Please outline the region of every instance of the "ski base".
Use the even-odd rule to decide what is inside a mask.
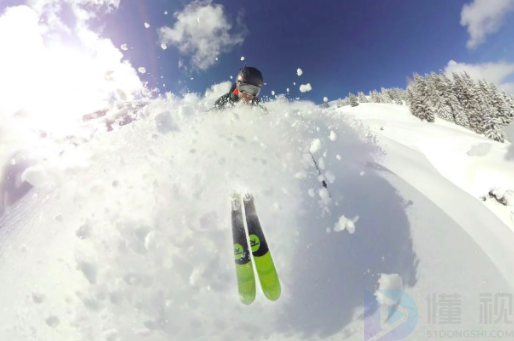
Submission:
[[[248,305],[254,301],[256,296],[256,286],[255,277],[244,225],[243,218],[243,214],[241,202],[241,196],[238,194],[234,194],[232,198],[232,208],[231,212],[233,239],[233,246],[235,261],[239,296],[242,303]]]
[[[281,286],[275,265],[260,223],[257,215],[254,201],[254,197],[250,194],[246,194],[243,199],[244,205],[244,210],[247,224],[251,250],[256,269],[263,292],[268,299],[274,301],[278,300],[281,294]]]

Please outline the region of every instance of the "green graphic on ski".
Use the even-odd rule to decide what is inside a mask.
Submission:
[[[256,211],[253,195],[246,193],[243,199],[245,216],[247,224],[248,232],[253,258],[263,292],[268,299],[275,301],[281,296],[281,287],[277,272],[266,240],[259,221]]]
[[[241,198],[240,194],[234,194],[231,201],[232,207],[231,212],[233,241],[233,245],[235,261],[239,295],[241,302],[248,305],[254,301],[256,294],[256,288],[255,277],[244,225]]]

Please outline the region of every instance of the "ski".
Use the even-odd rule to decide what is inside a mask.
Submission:
[[[256,210],[253,195],[246,193],[243,199],[244,207],[244,214],[246,219],[251,250],[256,269],[262,289],[265,295],[270,300],[275,301],[281,296],[281,287],[277,272],[266,240],[259,221]]]
[[[256,294],[256,288],[255,277],[251,258],[243,219],[243,215],[241,199],[241,195],[237,194],[233,194],[231,202],[232,206],[231,212],[233,243],[234,254],[235,260],[237,281],[238,285],[239,296],[242,303],[248,305],[254,301]]]

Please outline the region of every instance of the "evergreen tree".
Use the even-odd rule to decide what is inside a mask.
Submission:
[[[398,104],[397,101],[397,88],[391,88],[393,89],[389,89],[389,95],[391,98],[391,102],[394,104]]]
[[[505,124],[510,124],[514,118],[514,97],[513,99],[510,95],[509,97],[505,92],[502,92],[503,98],[505,102],[505,107],[508,108],[507,111],[507,119],[508,123]]]
[[[501,142],[505,142],[505,136],[503,132],[501,132],[501,127],[503,122],[502,118],[497,109],[493,104],[494,100],[494,95],[485,81],[479,80],[475,85],[475,92],[479,106],[481,122],[482,125],[481,130],[486,137]],[[466,77],[469,83],[470,78]]]
[[[432,89],[431,96],[431,101],[434,108],[434,112],[436,116],[447,121],[453,122],[453,117],[451,113],[451,108],[448,108],[445,102],[448,95],[445,91],[445,85],[441,77],[433,72],[429,76],[429,82]]]
[[[408,88],[409,94],[409,101],[410,105],[409,105],[411,113],[416,117],[420,118],[420,115],[423,110],[423,104],[421,100],[421,95],[419,92],[419,88],[417,85],[418,78],[417,80],[415,74],[415,78],[412,83],[412,86]]]
[[[494,101],[494,95],[490,87],[485,80],[479,80],[477,84],[478,94],[478,102],[482,111],[484,120],[487,115],[494,120],[496,124],[501,124],[501,116],[497,107],[493,105]],[[483,122],[485,128],[485,125],[490,126],[490,122],[485,123],[487,122]]]
[[[403,105],[402,93],[402,89],[396,88],[395,88],[391,90],[393,98],[393,103],[401,105]]]
[[[378,91],[376,91],[376,96],[375,94],[377,102],[375,103],[384,103],[384,100],[382,96],[382,93]]]
[[[395,90],[393,89],[387,89],[387,95],[389,96],[390,102],[390,103],[395,104],[396,104],[395,99]]]
[[[502,122],[506,125],[508,121],[509,111],[507,104],[504,100],[502,95],[494,84],[489,84],[482,82],[480,87],[484,88],[484,92],[488,98],[490,105],[495,113],[495,115],[499,117]]]
[[[453,122],[460,125],[467,124],[467,118],[464,114],[459,102],[452,89],[452,83],[450,79],[441,71],[438,77],[438,82],[436,82],[436,88],[437,92],[440,97],[440,104],[438,108],[440,117],[450,122]],[[461,122],[464,117],[465,121]]]
[[[381,95],[380,93],[381,98],[381,102],[384,103],[392,103],[392,98],[389,93],[388,89],[386,89],[382,87],[381,90]]]
[[[430,104],[428,93],[428,88],[426,80],[417,74],[414,74],[414,81],[413,94],[412,98],[413,102],[410,103],[411,113],[422,120],[425,120],[429,122],[434,122],[435,119],[433,110]]]
[[[429,103],[432,108],[434,115],[440,118],[443,118],[441,113],[442,105],[442,97],[438,90],[439,80],[436,74],[432,73],[429,75],[425,75],[426,87],[426,93]]]
[[[412,80],[411,83],[407,88],[405,94],[405,99],[406,105],[410,108],[412,102],[411,102],[413,98],[413,92],[414,86]],[[410,91],[410,96],[409,94]]]
[[[397,102],[398,100],[398,104],[404,105],[408,105],[407,102],[407,90],[399,89],[397,91],[398,97]]]
[[[406,102],[407,100],[407,92],[406,90],[401,92],[402,96],[401,98]]]
[[[485,114],[488,111],[486,102],[482,100],[482,98],[478,84],[474,82],[468,74],[465,71],[461,78],[464,85],[465,91],[464,91],[467,96],[465,100],[466,100],[465,108],[469,119],[471,128],[476,132],[483,135],[484,120]]]
[[[483,133],[486,137],[502,143],[505,142],[506,138],[505,134],[501,130],[502,125],[497,116],[496,119],[489,111],[485,111],[483,119],[483,125],[482,129]]]
[[[508,96],[505,92],[501,92],[492,84],[493,89],[494,89],[496,94],[500,103],[498,107],[499,114],[502,118],[505,126],[508,126],[514,119],[514,101],[512,97]]]
[[[337,101],[337,108],[343,107],[344,105],[344,103],[342,99],[340,97]]]
[[[441,70],[440,72],[441,86],[441,90],[444,96],[446,97],[443,105],[446,105],[451,108],[450,111],[453,118],[453,122],[461,126],[465,127],[469,129],[469,121],[464,111],[456,94],[454,84],[451,79],[446,76]],[[442,108],[442,110],[447,110],[449,109]]]
[[[378,97],[380,97],[377,91],[376,90],[372,90],[374,91],[370,92],[370,103],[380,103],[380,98]]]
[[[354,107],[359,105],[359,101],[358,103],[357,98],[353,93],[350,93],[349,96],[349,101],[351,106]]]
[[[359,92],[358,95],[358,99],[359,103],[368,103],[368,99],[366,97],[363,92]]]
[[[466,83],[461,76],[455,73],[452,73],[454,80],[452,85],[452,89],[456,96],[462,109],[466,119],[461,119],[467,124],[463,126],[474,131],[478,131],[474,128],[476,125],[476,119],[472,117],[477,115],[473,109],[476,105],[472,104],[475,102],[471,98],[471,94]]]
[[[409,107],[410,111],[413,115],[417,117],[418,111],[417,112],[418,99],[415,93],[414,87],[409,87],[407,90],[407,102],[409,103]]]

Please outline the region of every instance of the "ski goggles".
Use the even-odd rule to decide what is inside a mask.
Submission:
[[[240,93],[250,95],[255,97],[260,93],[261,89],[260,87],[252,84],[244,83],[243,84],[242,82],[238,84],[238,90]]]

